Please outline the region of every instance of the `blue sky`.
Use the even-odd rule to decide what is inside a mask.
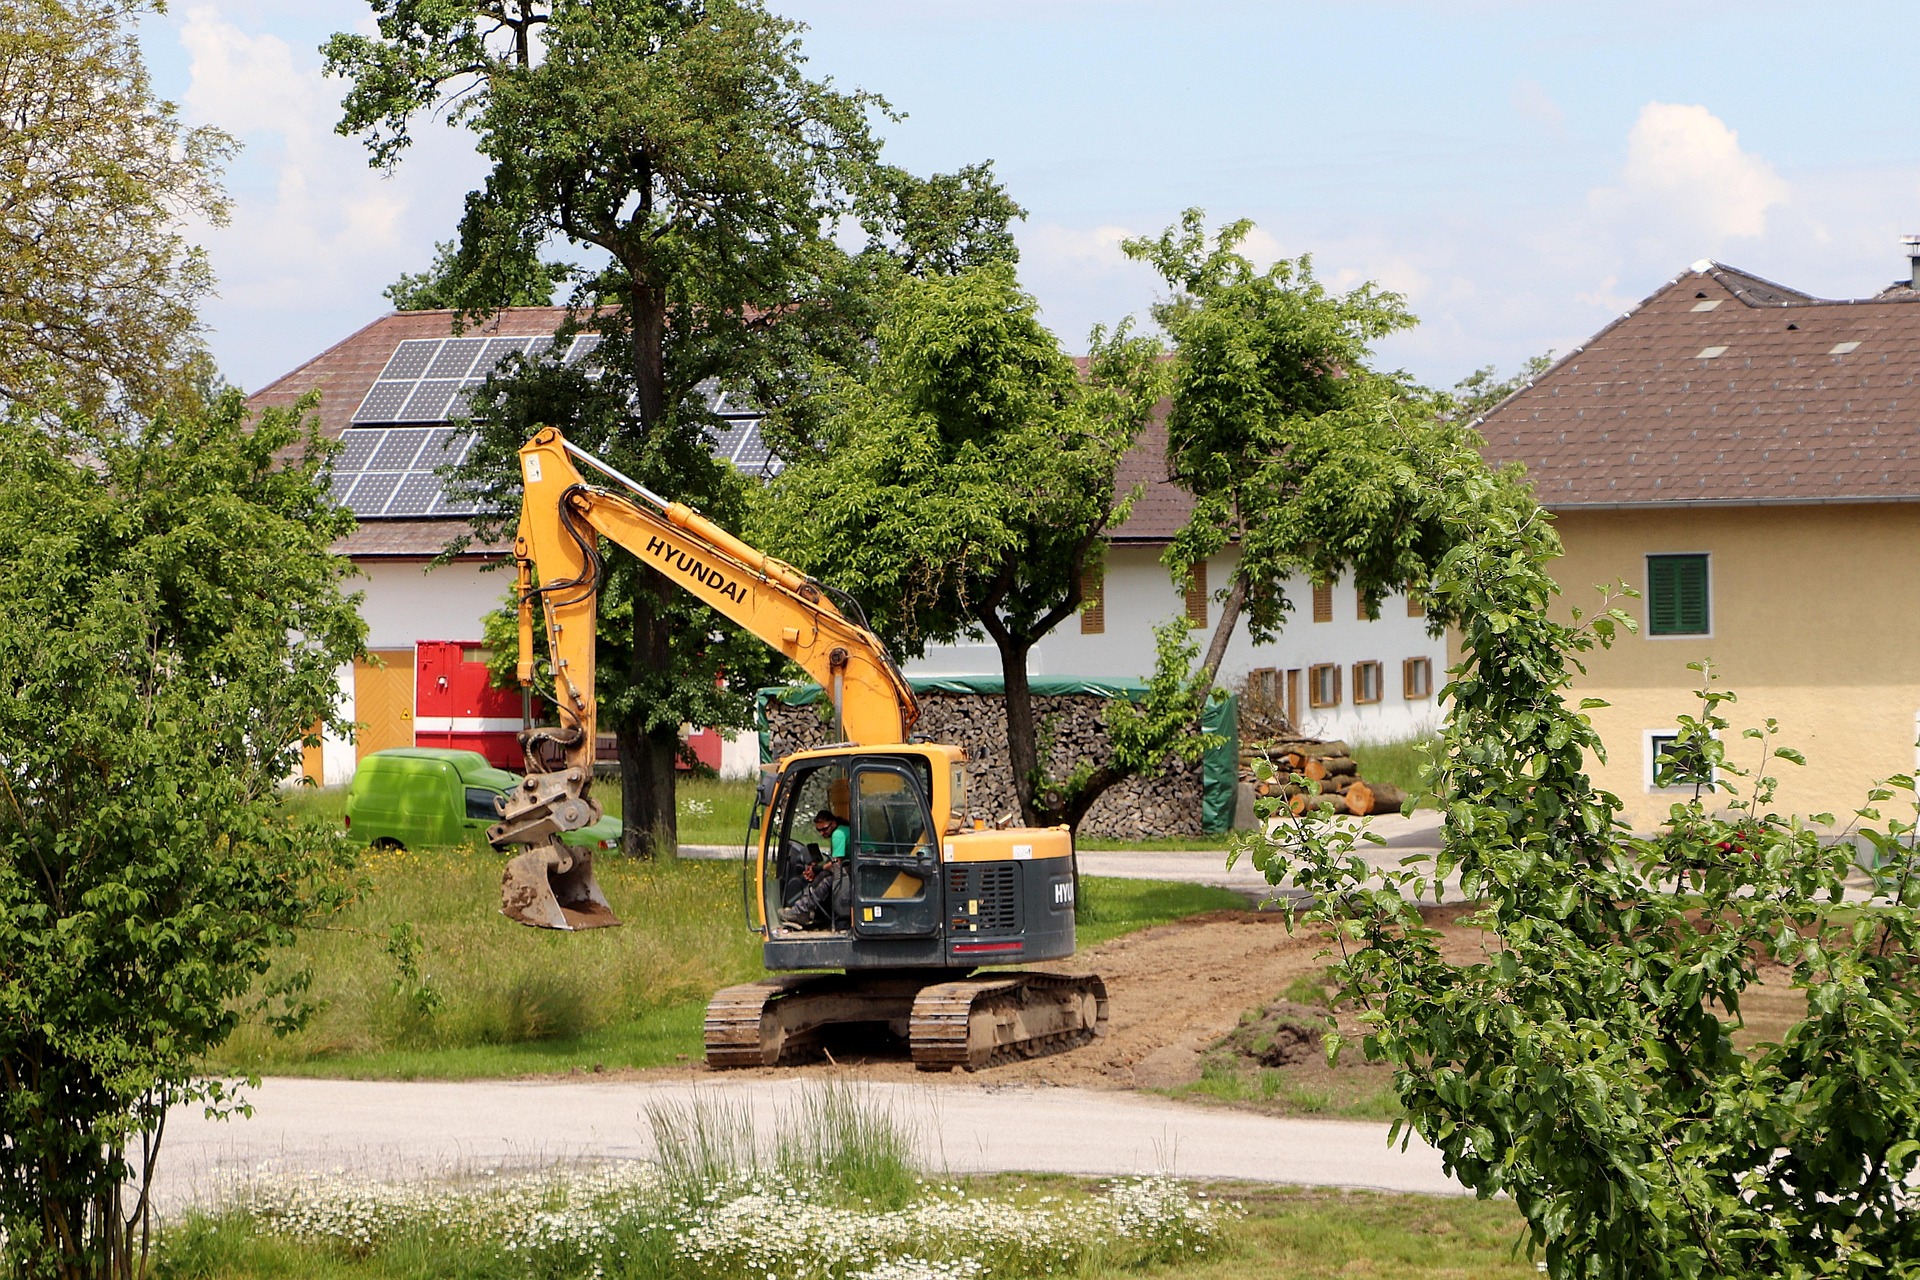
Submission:
[[[1867,295],[1906,272],[1898,237],[1920,227],[1920,77],[1904,69],[1912,11],[1890,3],[1523,3],[1518,0],[1280,3],[1136,0],[772,0],[774,10],[810,24],[805,43],[814,73],[883,94],[908,118],[883,127],[890,160],[922,173],[989,158],[1030,215],[1020,230],[1023,278],[1068,348],[1082,350],[1089,326],[1145,310],[1156,280],[1118,252],[1120,238],[1161,230],[1187,206],[1257,221],[1256,257],[1312,252],[1321,277],[1341,287],[1371,278],[1407,294],[1422,326],[1381,345],[1382,362],[1445,385],[1475,368],[1572,346],[1697,259],[1709,256],[1826,297]],[[402,272],[423,267],[484,171],[459,132],[431,127],[393,178],[370,173],[359,144],[332,134],[341,85],[321,79],[316,47],[332,30],[369,26],[367,6],[339,0],[179,0],[143,32],[157,84],[193,121],[227,128],[247,145],[228,173],[233,222],[201,233],[223,285],[204,313],[222,370],[251,390],[383,313],[382,289]]]

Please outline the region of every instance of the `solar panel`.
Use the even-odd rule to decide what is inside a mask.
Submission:
[[[398,487],[388,505],[381,514],[392,516],[411,516],[420,517],[429,515],[441,491],[441,480],[431,472],[415,471],[402,476]]]
[[[382,439],[369,459],[360,469],[364,471],[404,471],[410,468],[421,447],[426,441],[427,433],[415,431],[390,431],[383,433]]]
[[[424,376],[428,378],[449,378],[458,379],[466,377],[486,344],[485,339],[455,338],[447,341],[426,371]]]
[[[588,334],[576,337],[563,362],[570,366],[579,363],[598,348],[603,340],[598,334]]]
[[[380,376],[382,380],[412,380],[423,376],[443,340],[433,339],[429,340],[408,340],[400,343]]]
[[[723,428],[713,436],[710,448],[715,457],[732,462],[738,450],[752,432],[753,424],[751,420],[732,420],[724,423]]]
[[[380,433],[348,430],[342,437],[342,449],[332,465],[336,473],[356,473],[365,469],[381,441]]]
[[[396,419],[401,422],[426,423],[439,423],[447,420],[447,412],[461,384],[453,379],[420,382]]]
[[[523,337],[489,339],[475,367],[474,374],[480,376],[496,367],[509,356],[525,352],[530,339]]]
[[[391,421],[397,418],[415,384],[411,382],[391,381],[376,382],[353,415],[353,422],[374,422]]]
[[[356,514],[375,515],[382,514],[387,504],[403,478],[401,474],[364,472],[355,485],[349,500],[349,506]]]

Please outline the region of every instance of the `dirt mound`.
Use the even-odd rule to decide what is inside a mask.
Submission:
[[[1327,1010],[1288,1001],[1281,1001],[1244,1016],[1240,1024],[1218,1043],[1221,1049],[1262,1066],[1276,1068],[1292,1066],[1312,1059],[1321,1053],[1326,1027]]]

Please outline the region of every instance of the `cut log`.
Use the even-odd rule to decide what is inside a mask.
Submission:
[[[1328,772],[1322,759],[1315,757],[1309,757],[1301,770],[1308,778],[1317,780],[1327,778]]]
[[[1374,800],[1374,811],[1378,813],[1398,812],[1405,803],[1407,797],[1403,790],[1390,784],[1377,783],[1372,785]]]
[[[1365,816],[1374,812],[1376,800],[1374,791],[1363,781],[1357,779],[1344,791],[1344,799],[1349,812],[1358,816]]]
[[[1324,771],[1324,776],[1357,774],[1357,762],[1350,756],[1326,756],[1317,758]]]

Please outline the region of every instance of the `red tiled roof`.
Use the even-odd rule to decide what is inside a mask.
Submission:
[[[1704,262],[1670,282],[1487,414],[1479,424],[1491,462],[1523,462],[1540,501],[1549,508],[1920,500],[1920,293],[1897,286],[1870,300],[1821,300],[1716,263]]]

